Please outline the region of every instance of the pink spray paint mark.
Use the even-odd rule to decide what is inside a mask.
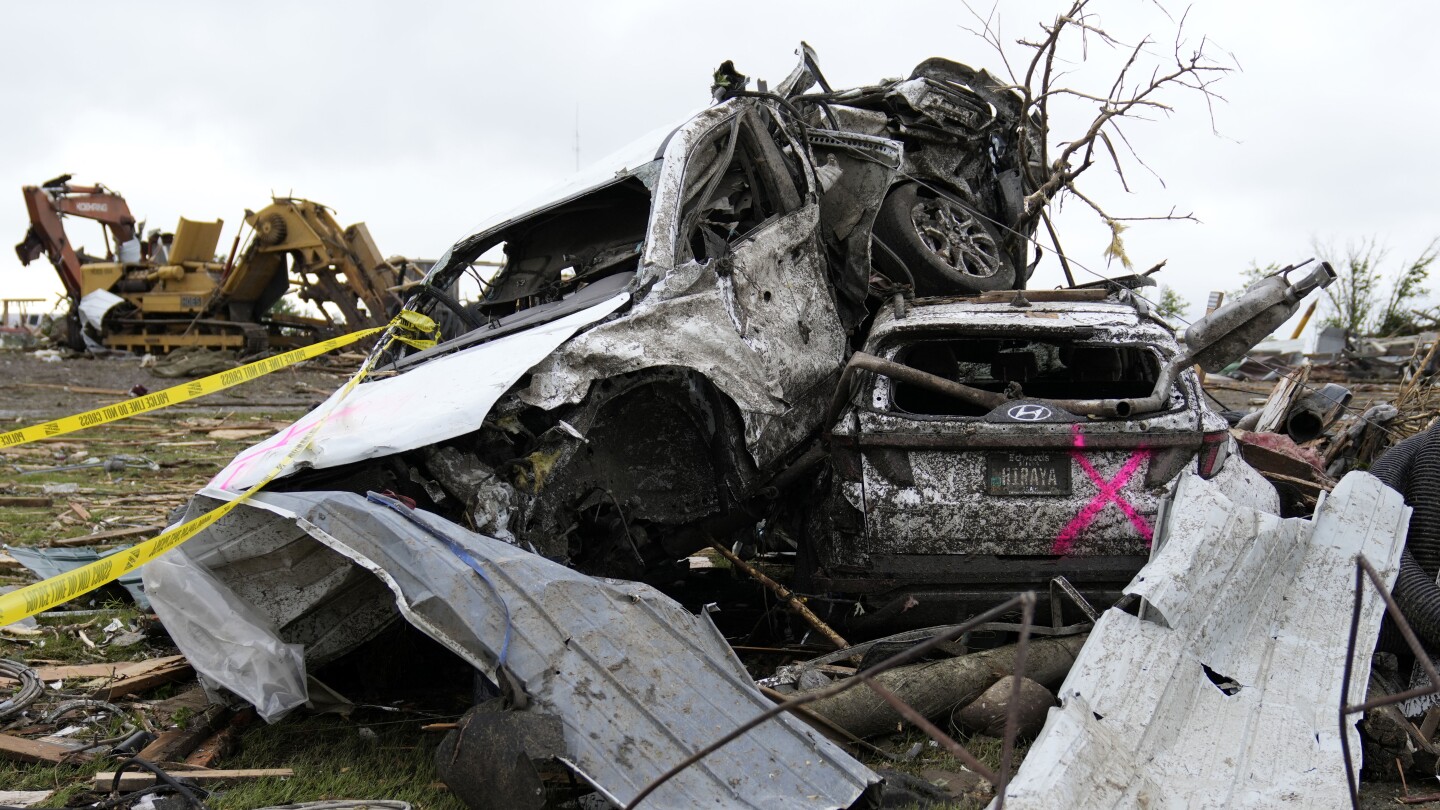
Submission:
[[[1067,554],[1080,534],[1106,506],[1113,502],[1126,516],[1139,533],[1150,543],[1153,537],[1153,529],[1127,500],[1120,496],[1120,492],[1152,453],[1148,448],[1141,447],[1134,452],[1112,479],[1107,480],[1093,467],[1082,451],[1085,445],[1081,426],[1077,424],[1072,426],[1074,445],[1069,454],[1086,473],[1098,489],[1097,495],[1065,526],[1057,537],[1052,548],[1053,554]]]
[[[234,469],[220,485],[221,489],[229,489],[232,481],[247,471],[255,458],[285,447],[308,431],[315,423],[304,424],[303,419],[291,424],[285,432],[241,455],[232,462]],[[353,403],[321,418],[327,420],[354,411],[356,407]]]

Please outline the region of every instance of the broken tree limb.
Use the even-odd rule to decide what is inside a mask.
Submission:
[[[717,542],[712,542],[710,546],[727,559],[730,563],[744,572],[772,591],[807,623],[839,649],[845,649],[851,645],[808,608],[802,599],[743,560],[737,555]]]
[[[804,706],[797,706],[791,712],[816,731],[832,741],[843,746],[863,748],[872,753],[892,760],[897,759],[894,755],[870,743],[855,736]],[[783,703],[790,697],[762,684],[756,684],[762,694],[776,703]]]
[[[967,705],[1000,679],[1012,672],[1016,647],[1010,645],[954,658],[896,668],[874,677],[874,681],[883,685],[925,717],[939,717],[958,707]],[[857,737],[868,737],[895,731],[903,717],[871,690],[853,689],[812,703],[811,709]],[[1089,634],[1031,640],[1026,664],[1026,677],[1053,689],[1063,680]]]

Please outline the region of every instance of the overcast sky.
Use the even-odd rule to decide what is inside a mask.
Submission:
[[[0,9],[0,242],[0,297],[56,295],[61,286],[45,260],[22,269],[9,248],[28,227],[19,188],[65,173],[119,190],[149,227],[172,229],[177,218],[224,219],[227,249],[245,208],[260,209],[272,192],[307,197],[332,206],[342,224],[365,220],[383,253],[432,258],[487,215],[564,178],[580,162],[595,159],[707,103],[711,70],[724,59],[774,84],[792,68],[799,40],[811,43],[832,86],[853,86],[904,74],[926,57],[943,56],[1001,73],[999,56],[969,31],[976,21],[961,3],[677,3],[636,1],[619,3],[6,3]],[[1434,77],[1440,76],[1440,50],[1433,47],[1440,5],[1417,2],[1359,5],[1349,2],[1202,2],[1188,11],[1187,53],[1206,35],[1218,60],[1242,68],[1221,80],[1213,124],[1197,94],[1171,93],[1175,115],[1126,127],[1134,148],[1165,184],[1132,162],[1128,195],[1097,168],[1088,188],[1116,216],[1193,212],[1201,223],[1137,223],[1124,237],[1138,270],[1168,259],[1160,278],[1200,309],[1208,290],[1234,288],[1245,266],[1307,258],[1316,239],[1342,246],[1371,236],[1389,246],[1393,263],[1416,256],[1440,230]],[[1154,32],[1160,57],[1171,48],[1174,26],[1150,1],[1096,0],[1094,10],[1106,30],[1127,43]],[[1104,273],[1107,233],[1087,210],[1071,201],[1060,216],[1062,243],[1073,260]],[[1036,21],[1056,14],[1061,2],[1002,2],[997,11],[1004,41],[1036,36]],[[1117,54],[1091,41],[1085,59],[1074,49],[1069,85],[1100,93],[1108,87]],[[104,250],[97,224],[71,220],[72,237],[93,252]],[[1048,261],[1031,286],[1057,285],[1061,275]],[[1073,133],[1083,122],[1072,113],[1057,125]]]

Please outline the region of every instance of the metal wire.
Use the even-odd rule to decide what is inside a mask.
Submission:
[[[155,764],[137,756],[128,758],[119,763],[116,767],[111,785],[111,794],[118,794],[122,777],[126,770],[137,768],[146,770],[155,775],[157,779],[176,790],[186,801],[189,805],[197,810],[210,810],[196,793],[198,789],[184,784]]]
[[[43,694],[44,684],[35,672],[23,663],[8,659],[0,659],[0,675],[20,682],[20,688],[14,696],[0,703],[0,719],[14,715],[22,711],[36,700]]]
[[[709,745],[695,752],[649,783],[625,806],[625,810],[631,810],[666,782],[711,754],[757,727],[781,714],[816,701],[837,695],[862,684],[869,687],[907,718],[914,718],[914,710],[883,687],[877,688],[872,679],[885,671],[918,659],[940,645],[954,640],[979,625],[1020,607],[1024,622],[1015,661],[1016,684],[1023,675],[1023,666],[1028,646],[1028,631],[1036,599],[1034,592],[1026,591],[1000,604],[943,633],[892,656],[853,677],[822,689],[796,696],[773,707],[739,726]],[[1009,753],[1002,753],[1002,770],[998,777],[942,731],[925,721],[921,728],[993,784],[1002,784],[1008,779]],[[1006,736],[1012,746],[1018,701],[1012,699],[1007,711]]]

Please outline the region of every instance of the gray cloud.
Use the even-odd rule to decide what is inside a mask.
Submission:
[[[113,186],[154,226],[171,227],[176,217],[225,218],[227,245],[245,207],[259,208],[272,190],[323,200],[346,222],[366,220],[384,252],[432,257],[486,215],[553,183],[574,168],[577,115],[581,158],[591,160],[706,103],[710,70],[727,57],[750,75],[777,81],[791,68],[800,38],[815,46],[831,82],[842,87],[906,73],[919,60],[937,54],[1000,71],[996,55],[961,28],[974,22],[961,4],[935,2],[829,3],[821,7],[735,2],[716,6],[664,3],[228,3],[81,3],[6,5],[0,11],[0,155],[0,236],[18,242],[26,225],[18,188],[66,171]],[[1132,195],[1097,171],[1091,186],[1117,214],[1194,211],[1203,224],[1137,224],[1125,237],[1138,266],[1169,258],[1163,278],[1198,307],[1208,289],[1230,287],[1247,264],[1303,258],[1313,237],[1341,242],[1374,235],[1392,246],[1395,258],[1415,255],[1437,231],[1430,81],[1440,61],[1428,40],[1440,12],[1427,4],[1402,3],[1358,11],[1340,0],[1256,3],[1228,0],[1196,6],[1186,26],[1194,41],[1204,32],[1235,55],[1244,69],[1219,85],[1228,102],[1216,108],[1217,138],[1197,97],[1173,96],[1174,117],[1129,125],[1126,133],[1166,186],[1132,166]],[[1099,270],[1106,235],[1089,212],[1071,202],[1060,216],[1067,253]],[[1151,4],[1119,1],[1097,5],[1106,28],[1127,40],[1166,23]],[[0,287],[7,296],[58,289],[49,268],[0,257]],[[1026,3],[1001,8],[1007,41],[1031,33],[1038,15],[1059,5]],[[1088,61],[1072,63],[1076,81],[1102,82],[1111,55],[1091,42]],[[1060,274],[1048,264],[1038,279],[1055,284]]]

